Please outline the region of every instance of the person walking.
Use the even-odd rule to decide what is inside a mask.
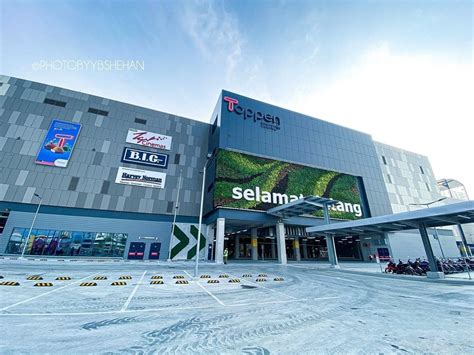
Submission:
[[[225,248],[224,251],[223,256],[224,264],[227,264],[228,257],[228,253],[229,253],[227,248]]]

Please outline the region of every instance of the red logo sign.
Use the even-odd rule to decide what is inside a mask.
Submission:
[[[222,99],[228,103],[228,111],[233,112],[234,110],[234,105],[236,105],[238,104],[238,100],[230,97],[225,97]]]

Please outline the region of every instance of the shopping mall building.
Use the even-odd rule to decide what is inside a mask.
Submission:
[[[370,135],[223,90],[208,123],[48,85],[0,75],[0,254],[21,254],[65,258],[115,257],[133,259],[192,259],[196,253],[204,166],[206,173],[200,258],[221,262],[223,249],[228,247],[230,259],[255,260],[290,260],[326,260],[328,256],[325,237],[306,233],[306,227],[324,224],[321,211],[282,219],[266,211],[306,196],[317,196],[338,201],[330,207],[331,223],[390,214],[414,209],[441,197],[431,166],[427,157],[374,141]],[[343,237],[334,239],[339,260],[370,260],[374,254],[397,258],[424,257],[424,249],[419,234],[407,232]],[[439,242],[432,243],[435,254],[440,255],[439,245],[447,256],[460,255],[452,230],[438,230]],[[277,248],[277,236],[283,236],[285,248]],[[396,122],[387,122],[387,129]]]

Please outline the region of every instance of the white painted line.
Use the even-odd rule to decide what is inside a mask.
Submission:
[[[129,313],[159,312],[169,310],[175,311],[178,310],[211,309],[215,309],[215,306],[205,305],[207,306],[172,307],[172,306],[158,308],[154,308],[134,310],[126,310],[122,312],[117,310],[107,311],[87,312],[55,313],[0,313],[0,317],[5,316],[39,316],[43,317],[48,316],[81,316],[102,315],[106,314]],[[320,300],[337,299],[343,297],[324,297],[320,298],[305,298],[296,300],[292,300],[270,301],[258,303],[238,303],[225,305],[231,307],[243,307],[264,305],[284,303],[291,303],[301,301],[309,301]]]
[[[121,312],[127,311],[126,310],[132,300],[142,281],[147,271],[144,271],[141,277],[135,287],[132,291],[124,305],[122,307],[120,311]]]
[[[36,299],[49,294],[56,292],[60,290],[68,287],[74,284],[76,284],[90,277],[97,275],[99,273],[95,273],[93,274],[85,277],[79,280],[70,283],[61,287],[52,290],[33,297],[16,303],[5,307],[1,309],[0,308],[0,312],[16,306]]]
[[[202,285],[200,284],[198,280],[197,279],[196,283],[199,287],[203,289],[206,293],[216,300],[220,305],[225,306],[225,304],[218,298],[212,293]],[[188,276],[193,277],[185,270],[182,271],[188,275]]]

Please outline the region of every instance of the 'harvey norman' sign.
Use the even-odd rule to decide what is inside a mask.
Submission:
[[[145,170],[141,170],[122,167],[119,167],[115,182],[121,184],[133,185],[138,186],[156,188],[164,188],[166,176],[166,174],[159,172]]]
[[[126,142],[140,145],[152,148],[167,150],[170,150],[171,148],[172,137],[155,133],[135,129],[129,128],[127,135]]]

